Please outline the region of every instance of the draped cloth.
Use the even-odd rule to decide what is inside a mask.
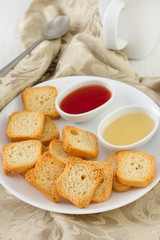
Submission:
[[[28,55],[11,71],[4,77],[0,79],[0,111],[10,101],[27,87],[32,86],[38,83],[51,79],[69,76],[77,76],[82,75],[97,76],[114,79],[130,85],[140,90],[146,94],[156,102],[160,107],[160,77],[141,77],[133,71],[127,58],[122,52],[110,50],[106,49],[103,42],[102,28],[99,16],[98,6],[96,0],[34,0],[22,17],[18,27],[17,38],[24,50],[40,37],[43,26],[54,17],[63,14],[68,15],[70,19],[70,26],[68,32],[61,38],[50,41],[44,41],[38,46]],[[67,215],[50,212],[29,205],[16,198],[0,185],[0,239],[25,240],[57,239],[70,240],[93,239],[106,240],[148,240],[152,239],[156,240],[160,239],[160,184],[158,183],[152,190],[136,201],[118,209],[102,213],[86,215]]]

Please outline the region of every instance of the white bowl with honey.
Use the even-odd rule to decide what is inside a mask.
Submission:
[[[137,105],[129,105],[118,109],[106,116],[100,123],[98,127],[98,135],[99,139],[104,147],[114,152],[117,152],[121,150],[132,150],[140,147],[147,143],[153,136],[157,130],[159,123],[159,114],[153,109],[149,109],[149,108]]]

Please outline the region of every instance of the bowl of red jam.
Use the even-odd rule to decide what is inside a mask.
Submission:
[[[84,122],[94,118],[94,117],[99,116],[99,114],[103,113],[112,100],[114,96],[114,91],[113,87],[104,80],[88,80],[88,81],[76,84],[63,91],[59,94],[58,94],[55,105],[56,105],[57,110],[63,119],[73,122]]]

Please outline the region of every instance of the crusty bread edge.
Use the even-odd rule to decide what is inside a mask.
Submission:
[[[70,154],[75,155],[76,155],[81,158],[81,157],[89,159],[96,159],[99,153],[98,146],[98,140],[95,134],[92,133],[88,131],[77,128],[73,126],[64,126],[64,128],[62,130],[63,146],[64,150]],[[97,146],[93,153],[90,151],[85,151],[84,153],[84,151],[80,149],[76,149],[73,147],[71,145],[68,141],[66,131],[67,129],[71,128],[77,130],[77,129],[81,131],[87,132],[94,137],[94,138],[96,142],[96,146]]]
[[[17,144],[17,142],[13,142],[15,143],[9,143],[6,145],[2,147],[2,151],[3,163],[3,168],[6,175],[10,175],[18,173],[24,173],[26,172],[35,166],[37,162],[39,157],[36,159],[35,159],[34,163],[32,163],[29,165],[27,165],[27,168],[25,164],[20,166],[21,167],[16,167],[13,169],[11,169],[9,165],[7,163],[5,158],[4,157],[4,150],[8,145]],[[39,156],[41,156],[42,152],[42,143],[38,140],[34,140],[38,142],[40,147],[39,152]],[[22,143],[28,141],[33,141],[31,140],[27,140],[25,141],[20,142]]]
[[[56,98],[58,93],[58,92],[56,87],[52,86],[44,86],[42,87],[29,87],[24,90],[22,94],[22,98],[24,106],[25,111],[31,112],[30,108],[29,110],[27,103],[26,105],[25,97],[28,91],[29,90],[35,88],[41,88],[50,89],[54,89],[54,92],[56,89],[55,96]],[[45,115],[52,118],[53,119],[59,119],[60,117],[60,116],[56,108],[55,106],[55,108],[56,112],[53,114],[49,114],[51,113],[45,114]]]
[[[117,165],[116,174],[118,182],[125,185],[137,187],[143,188],[146,187],[153,181],[155,173],[155,160],[154,156],[151,155],[145,152],[140,152],[146,155],[152,162],[152,167],[150,176],[147,177],[142,181],[135,180],[131,181],[123,178],[120,174],[119,170],[119,166],[121,163],[120,159],[120,155],[125,153],[126,152],[128,151],[120,151],[117,155],[118,164]],[[140,151],[132,151],[132,153],[137,153]]]
[[[31,137],[29,136],[23,137],[20,135],[18,136],[17,134],[17,137],[11,137],[10,128],[10,124],[12,116],[17,113],[24,112],[26,111],[18,111],[13,113],[9,116],[8,121],[8,123],[6,132],[7,136],[9,139],[10,140],[13,142],[17,141],[32,140],[30,139],[35,140],[39,140],[39,139],[43,132],[44,128],[45,120],[45,115],[41,112],[37,112],[42,116],[42,120],[40,129],[39,134],[35,135]]]
[[[73,203],[75,205],[80,208],[86,208],[89,204],[91,201],[93,195],[96,189],[104,177],[104,173],[102,169],[94,167],[87,163],[87,161],[74,157],[69,159],[66,165],[65,170],[59,178],[58,177],[57,184],[57,190],[61,196],[67,199]],[[79,201],[74,201],[74,199],[73,199],[67,194],[61,191],[61,187],[60,186],[61,182],[63,179],[65,172],[69,170],[71,165],[72,165],[72,161],[76,161],[79,162],[83,161],[89,166],[94,170],[92,171],[97,171],[97,175],[100,177],[97,177],[97,182],[95,186],[92,190],[90,195],[86,200],[85,202]]]
[[[25,180],[34,187],[38,190],[48,198],[52,201],[56,203],[57,202],[59,202],[62,198],[62,197],[58,192],[57,190],[58,195],[57,193],[56,195],[56,198],[51,195],[46,191],[43,189],[42,188],[38,183],[37,181],[36,184],[31,180],[32,173],[33,175],[34,173],[34,168],[30,170],[25,174]],[[39,166],[43,160],[44,155],[49,155],[53,157],[55,161],[59,162],[57,163],[59,164],[63,165],[61,166],[65,168],[65,164],[61,161],[54,157],[53,154],[52,154],[47,151],[47,153],[46,151],[43,155],[42,154],[39,158],[35,167],[36,169],[36,166]]]

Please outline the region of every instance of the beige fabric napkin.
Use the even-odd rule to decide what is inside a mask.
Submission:
[[[98,6],[96,0],[34,0],[22,18],[19,26],[18,39],[24,49],[40,37],[42,27],[55,16],[62,14],[67,14],[70,18],[70,27],[68,33],[60,39],[52,41],[45,41],[38,46],[33,52],[24,59],[9,73],[4,77],[0,79],[0,109],[2,109],[6,104],[27,87],[52,78],[77,75],[91,75],[110,78],[118,80],[138,88],[149,96],[160,106],[160,77],[155,78],[149,77],[139,77],[132,69],[126,56],[120,52],[107,50],[103,43],[102,28],[99,17]],[[67,215],[52,213],[36,208],[25,203],[13,196],[0,185],[0,239],[25,240],[39,239],[88,240],[93,239],[106,240],[148,240],[152,239],[156,240],[160,239],[160,184],[158,183],[154,189],[138,200],[130,204],[119,209],[103,213],[87,215]]]

